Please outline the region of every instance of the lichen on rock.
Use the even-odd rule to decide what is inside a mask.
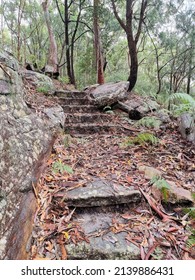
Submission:
[[[23,208],[23,221],[30,213],[29,205],[25,204],[29,195],[32,195],[32,183],[35,182],[39,175],[43,166],[39,161],[43,162],[43,160],[51,148],[56,130],[59,129],[59,124],[53,122],[48,118],[42,118],[31,111],[27,106],[24,99],[24,87],[22,78],[19,72],[20,66],[16,59],[5,52],[1,52],[0,55],[0,141],[0,206],[1,213],[0,218],[0,259],[9,259],[26,258],[20,254],[20,250],[15,250],[16,242],[23,247],[30,233],[30,227],[25,232],[24,236],[19,237],[19,232],[15,232],[13,238],[14,226],[16,225],[15,221],[19,223],[21,218],[20,209]],[[24,194],[28,196],[24,199]]]

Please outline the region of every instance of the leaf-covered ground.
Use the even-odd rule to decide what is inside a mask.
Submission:
[[[56,195],[66,188],[71,189],[84,186],[95,178],[102,178],[127,187],[132,186],[141,191],[143,196],[140,204],[131,206],[121,213],[118,213],[110,226],[110,231],[117,233],[123,231],[128,232],[127,242],[131,242],[140,249],[140,259],[195,259],[195,238],[193,230],[195,226],[195,221],[193,216],[186,213],[180,205],[169,207],[163,207],[160,199],[154,199],[150,180],[145,178],[144,173],[138,169],[140,165],[147,165],[153,167],[162,172],[163,179],[175,182],[179,186],[195,193],[195,150],[191,145],[182,140],[175,125],[169,125],[161,129],[157,129],[153,132],[161,141],[156,145],[151,145],[146,143],[134,144],[128,147],[124,145],[127,139],[124,134],[102,135],[96,134],[85,136],[79,138],[61,133],[55,143],[44,173],[34,190],[37,198],[38,209],[35,217],[30,250],[31,259],[68,259],[67,253],[64,245],[72,242],[89,241],[76,221],[77,209],[69,209],[62,199],[60,201],[55,199]],[[144,128],[132,128],[129,132],[133,138]]]

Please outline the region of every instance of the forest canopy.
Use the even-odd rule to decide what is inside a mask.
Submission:
[[[80,88],[90,84],[124,80],[130,80],[130,88],[142,94],[151,95],[161,94],[166,95],[177,92],[194,93],[194,56],[195,30],[194,26],[195,18],[195,6],[194,1],[188,0],[161,1],[151,0],[146,1],[142,0],[101,0],[55,0],[51,1],[31,0],[1,0],[0,40],[1,48],[13,54],[24,67],[28,63],[36,65],[37,69],[42,69],[45,65],[53,63],[60,74],[59,79],[67,83],[71,83]]]

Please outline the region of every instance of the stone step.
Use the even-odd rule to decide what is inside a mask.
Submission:
[[[85,105],[93,105],[94,103],[94,101],[90,99],[86,98],[59,98],[59,102],[61,106],[64,105],[78,105],[76,106]]]
[[[118,125],[107,124],[93,123],[79,123],[67,124],[65,123],[64,127],[64,131],[67,133],[72,134],[78,135],[77,134],[81,135],[82,134],[93,134],[98,133],[103,134],[116,133],[121,131],[121,133],[123,129]]]
[[[107,210],[100,211],[94,208],[89,209],[83,213],[76,213],[78,209],[75,210],[76,215],[76,219],[74,220],[80,227],[88,241],[89,242],[84,241],[77,243],[70,242],[69,244],[65,246],[67,252],[68,260],[134,260],[140,260],[141,256],[139,247],[128,241],[129,234],[132,230],[132,223],[120,217],[119,212],[117,215],[115,208],[111,211],[105,211]],[[126,231],[125,229],[115,233],[114,230],[117,224],[126,225]],[[123,212],[120,209],[120,214],[126,214],[130,216],[130,209]],[[133,214],[132,217],[133,220]]]
[[[124,260],[136,260],[140,259],[140,249],[132,243],[127,240],[129,232],[132,230],[132,226],[129,222],[130,213],[131,213],[130,209],[139,203],[141,199],[141,193],[133,187],[128,187],[118,184],[113,184],[109,181],[101,179],[96,179],[85,186],[73,189],[60,191],[54,195],[54,201],[56,200],[62,203],[64,201],[70,208],[74,207],[75,209],[72,222],[77,224],[80,228],[87,240],[74,244],[76,243],[71,242],[65,246],[69,260],[79,259],[80,260],[86,260],[105,259],[109,260],[113,259]],[[114,227],[121,224],[124,226],[124,230],[117,232],[114,231]],[[132,214],[132,220],[134,217]]]
[[[96,179],[85,186],[86,187],[81,187],[69,190],[64,190],[59,192],[54,195],[54,199],[60,201],[64,201],[68,206],[73,207],[79,207],[83,208],[90,207],[100,207],[105,206],[125,204],[136,203],[140,202],[141,198],[141,193],[133,187],[126,187],[122,185],[113,184],[112,182],[101,179]]]
[[[60,90],[59,91],[55,91],[55,96],[56,96],[63,99],[66,98],[88,98],[89,94],[85,92],[75,91],[70,91],[64,90],[66,91]]]
[[[66,124],[75,123],[94,123],[98,122],[111,123],[113,122],[113,116],[106,114],[95,113],[91,114],[83,113],[77,113],[73,114],[67,114],[66,117],[66,121],[65,119]]]
[[[65,113],[89,113],[98,112],[97,106],[96,108],[94,105],[79,105],[81,106],[75,105],[62,105],[64,104],[61,105]]]

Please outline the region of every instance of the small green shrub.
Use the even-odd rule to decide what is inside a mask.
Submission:
[[[175,94],[171,94],[167,100],[168,104],[170,105],[170,109],[173,113],[174,116],[180,116],[181,114],[186,112],[193,113],[195,112],[195,99],[191,96],[189,94],[183,93],[173,93]]]
[[[161,191],[161,192],[163,196],[163,198],[166,202],[168,200],[168,196],[169,192],[168,191],[170,188],[170,186],[168,182],[163,178],[159,176],[155,176],[150,180],[150,184],[154,185],[153,184]]]
[[[195,219],[195,207],[190,207],[188,208],[183,208],[183,212],[187,214],[188,212],[189,216],[190,217],[194,219]]]
[[[62,83],[67,84],[69,83],[69,78],[66,76],[61,76],[57,79]]]
[[[159,128],[159,127],[161,123],[161,121],[155,117],[143,117],[143,118],[136,122],[136,126],[143,126],[149,128]]]
[[[37,87],[37,91],[41,93],[45,93],[45,94],[49,92],[49,90],[50,90],[48,86],[39,86],[41,87]]]
[[[137,136],[133,137],[129,137],[120,145],[123,147],[127,147],[132,145],[136,145],[136,144],[144,146],[145,145],[157,145],[159,143],[159,139],[151,133],[145,132],[141,133],[140,132]]]
[[[72,137],[69,135],[65,135],[63,139],[63,144],[67,149],[69,147],[72,141]]]
[[[64,174],[62,173],[66,172],[70,174],[73,174],[73,171],[71,167],[62,163],[60,160],[57,161],[52,164],[52,172],[55,173],[59,173]]]
[[[156,248],[152,254],[150,255],[152,256],[154,260],[162,260],[164,256],[163,251],[160,247],[156,247]]]
[[[195,245],[195,230],[192,230],[191,235],[189,236],[187,241],[186,244],[188,247],[191,247]]]

